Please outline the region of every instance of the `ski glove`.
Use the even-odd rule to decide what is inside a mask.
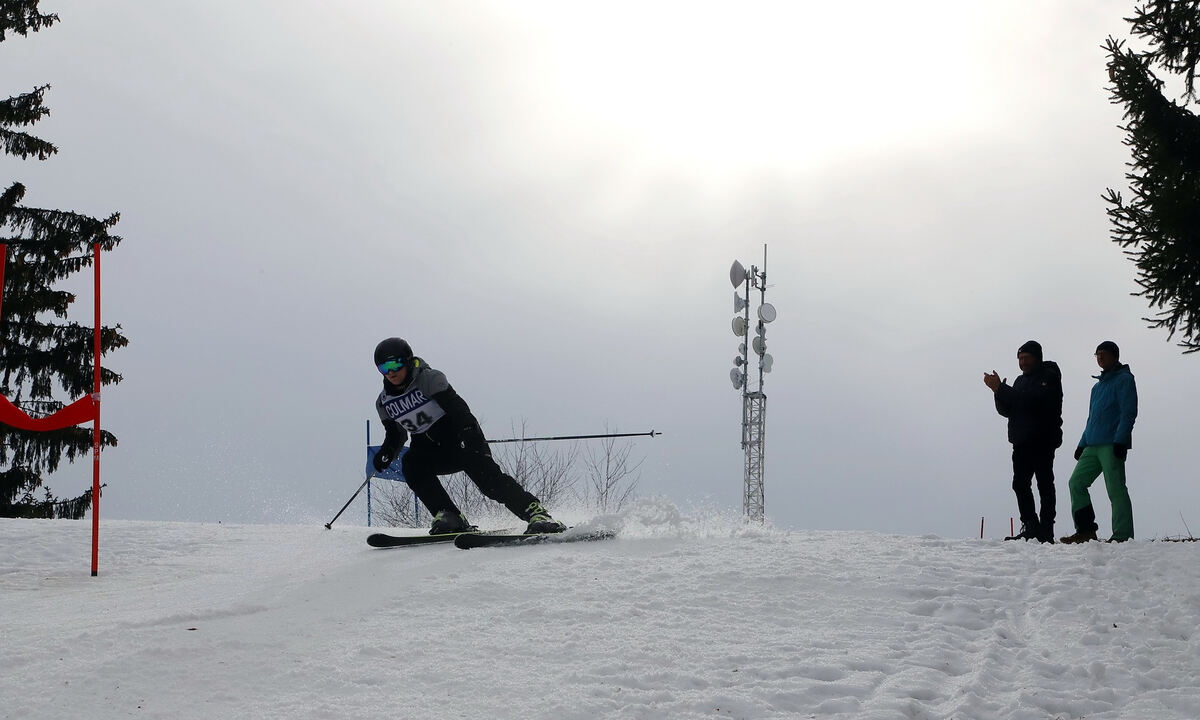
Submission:
[[[378,453],[374,456],[372,461],[374,469],[378,472],[382,472],[387,469],[394,460],[396,455],[395,452],[381,447]]]
[[[1128,451],[1128,447],[1121,443],[1114,443],[1113,450],[1114,455],[1119,459],[1123,461],[1126,459]]]
[[[1084,447],[1077,447],[1074,452],[1074,458],[1077,462],[1079,460],[1083,452]]]

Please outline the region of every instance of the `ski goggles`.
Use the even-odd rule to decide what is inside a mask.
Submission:
[[[398,371],[405,367],[405,361],[398,359],[390,359],[381,363],[377,366],[381,374]]]

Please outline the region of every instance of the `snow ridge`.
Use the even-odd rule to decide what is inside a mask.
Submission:
[[[611,718],[1010,718],[1021,720],[1200,718],[1200,567],[1193,544],[1143,542],[1076,547],[849,532],[785,532],[713,514],[685,514],[664,501],[648,500],[626,512],[585,521],[621,531],[615,541],[462,551],[446,546],[374,551],[362,527],[240,526],[112,521],[102,525],[101,576],[88,578],[90,526],[85,522],[0,520],[0,634],[3,638],[2,718],[327,718],[353,717],[578,719]]]

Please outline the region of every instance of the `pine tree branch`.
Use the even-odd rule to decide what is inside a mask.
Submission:
[[[34,124],[50,114],[50,110],[44,106],[44,95],[51,85],[43,85],[28,93],[11,97],[0,103],[0,125],[19,126],[26,126]]]
[[[1143,6],[1136,9],[1134,18],[1130,19],[1132,34],[1149,39],[1155,47],[1145,55],[1170,72],[1183,76],[1185,84],[1185,98],[1197,100],[1195,81],[1200,60],[1200,0],[1151,0]]]
[[[26,37],[31,32],[36,32],[59,21],[57,14],[44,14],[39,12],[38,8],[39,0],[4,0],[0,5],[0,43],[6,39],[6,33],[11,31]]]
[[[28,93],[8,98],[0,103],[0,149],[6,154],[20,156],[23,160],[35,155],[40,161],[58,152],[56,145],[36,137],[28,133],[11,129],[13,127],[31,126],[51,113],[43,104],[44,94],[50,86],[45,84]]]
[[[4,191],[0,196],[0,227],[6,224],[8,215],[16,205],[25,196],[25,188],[23,184],[16,182]]]
[[[16,234],[5,241],[10,244],[27,243],[44,243],[51,246],[56,245],[82,250],[98,242],[105,251],[112,250],[122,239],[107,232],[120,220],[120,213],[114,213],[103,220],[74,212],[15,206],[6,214],[5,223]]]
[[[28,159],[34,155],[39,160],[44,160],[58,152],[58,148],[50,143],[27,133],[12,131],[0,128],[0,151],[6,154]]]

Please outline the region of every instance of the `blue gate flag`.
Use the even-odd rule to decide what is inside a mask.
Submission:
[[[402,473],[402,464],[401,460],[408,450],[407,446],[401,448],[397,456],[390,465],[381,472],[376,472],[374,468],[373,462],[375,455],[381,450],[381,446],[367,446],[366,477],[373,475],[378,478],[387,479],[400,482],[407,482]]]

